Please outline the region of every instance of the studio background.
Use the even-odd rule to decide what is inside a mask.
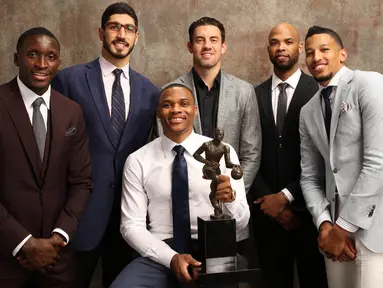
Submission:
[[[228,49],[223,59],[224,70],[254,84],[259,84],[269,77],[271,69],[266,48],[268,32],[278,22],[287,21],[295,25],[300,31],[303,39],[308,28],[314,24],[332,28],[340,34],[348,51],[347,65],[352,69],[371,70],[383,73],[383,29],[382,22],[383,0],[269,0],[131,0],[127,1],[138,13],[140,39],[132,54],[131,67],[146,76],[159,86],[181,75],[191,68],[192,58],[186,47],[188,39],[187,30],[191,22],[203,16],[215,17],[222,22],[226,29]],[[9,81],[16,75],[17,70],[13,63],[13,55],[19,35],[27,29],[37,26],[46,27],[54,33],[61,43],[61,69],[73,65],[87,62],[99,56],[102,46],[97,35],[97,30],[100,25],[102,13],[107,6],[117,1],[102,0],[0,0],[0,62],[2,66],[0,70],[0,84]],[[306,71],[303,54],[300,58],[301,67]]]

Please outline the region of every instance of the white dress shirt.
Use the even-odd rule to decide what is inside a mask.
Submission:
[[[127,119],[129,111],[130,99],[130,93],[129,70],[129,64],[121,68],[118,68],[101,56],[100,56],[99,60],[105,92],[107,102],[109,110],[111,116],[112,102],[112,90],[113,84],[115,80],[115,76],[113,72],[116,69],[121,69],[123,72],[120,78],[121,86],[123,91],[125,104],[125,119]]]
[[[344,70],[343,66],[335,75],[331,80],[327,86],[327,87],[332,86],[333,88],[329,98],[330,100],[331,109],[333,109],[333,105],[336,92],[339,82]],[[340,217],[336,220],[336,224],[337,224],[342,228],[352,233],[356,232],[358,230],[358,226],[356,226],[353,224]],[[331,217],[330,213],[328,209],[326,209],[318,218],[317,223],[317,227],[319,228],[321,224],[325,221],[329,221],[331,224]],[[323,98],[321,102],[322,104],[322,109],[324,117],[325,117],[325,107]],[[319,84],[319,90],[320,94],[321,92],[324,88],[327,88]]]
[[[50,105],[51,87],[49,86],[47,91],[41,96],[36,94],[32,91],[17,77],[17,81],[20,92],[27,112],[32,126],[33,111],[33,107],[32,105],[35,100],[40,97],[44,100],[40,106],[40,110],[42,114],[46,129],[47,129],[48,110],[50,109]],[[30,234],[13,250],[12,255],[15,256],[32,235]],[[60,234],[66,239],[66,243],[70,242],[69,241],[69,237],[66,232],[59,228],[55,228],[52,232],[53,233],[55,232]]]
[[[279,78],[273,73],[272,77],[272,81],[271,94],[272,99],[271,99],[274,118],[275,123],[277,122],[277,118],[278,102],[279,98],[280,90],[277,86],[281,83],[286,83],[288,84],[285,91],[286,91],[287,98],[286,113],[287,113],[290,104],[301,76],[302,72],[299,68],[298,70],[285,81],[284,81]],[[294,198],[290,191],[286,188],[285,187],[282,191],[288,199],[290,203],[294,200]]]
[[[165,136],[156,139],[135,152],[128,157],[124,167],[121,212],[121,234],[131,247],[138,251],[142,256],[147,257],[169,268],[172,257],[178,253],[162,240],[173,238],[173,229],[171,188],[172,166],[176,153],[172,150],[174,146],[181,145],[186,149],[184,156],[188,165],[190,221],[192,238],[196,240],[198,236],[197,221],[197,216],[204,217],[214,214],[214,210],[209,200],[210,186],[211,181],[202,178],[202,169],[204,165],[193,158],[193,154],[203,143],[212,139],[193,132],[186,140],[179,144],[173,142]],[[247,227],[250,214],[249,207],[247,203],[243,179],[235,180],[231,179],[231,184],[236,193],[236,199],[230,203],[224,203],[223,208],[224,212],[236,219],[237,241],[243,240],[249,236]],[[230,145],[230,156],[232,163],[240,163],[235,151]],[[229,175],[231,170],[226,168],[222,157],[220,164],[222,174]],[[147,226],[147,215],[149,221]]]

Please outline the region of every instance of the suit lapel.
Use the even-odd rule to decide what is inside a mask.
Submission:
[[[353,73],[350,69],[346,68],[344,69],[346,69],[340,79],[336,91],[334,99],[334,103],[332,111],[331,121],[330,132],[330,146],[331,146],[334,140],[338,124],[341,107],[341,105],[345,98],[350,88],[349,82],[353,77]]]
[[[86,70],[86,76],[87,82],[93,98],[95,105],[96,106],[101,120],[105,131],[111,143],[116,150],[118,148],[114,144],[113,140],[112,129],[109,110],[108,105],[106,100],[105,89],[103,83],[102,74],[98,58],[88,64],[87,67],[90,68]]]
[[[230,75],[226,75],[222,70],[221,77],[221,81],[219,95],[218,102],[217,123],[217,128],[223,128],[229,112],[230,111],[231,97],[234,93],[233,91],[233,87],[231,83],[232,79]]]
[[[18,87],[16,78],[9,83],[10,87],[10,94],[4,94],[3,101],[4,105],[8,111],[9,115],[13,122],[28,159],[34,172],[37,182],[40,178],[41,162],[39,152],[36,140],[31,123]]]
[[[194,100],[199,109],[200,108],[198,104],[197,93],[194,83],[192,72],[193,71],[190,71],[184,75],[180,78],[180,81],[186,86],[193,91]],[[194,118],[194,122],[193,127],[194,125],[194,131],[198,134],[202,134],[202,128],[200,116],[200,113],[198,113],[198,115]]]
[[[271,92],[272,86],[272,81],[270,77],[261,87],[261,91],[259,96],[260,102],[260,104],[263,110],[266,117],[266,121],[269,122],[269,123],[274,130],[276,135],[277,135],[277,130],[273,113],[272,104],[272,90]]]
[[[126,143],[130,141],[130,136],[129,131],[133,131],[130,129],[131,125],[135,125],[135,119],[137,114],[140,110],[141,100],[141,95],[140,91],[142,90],[142,81],[138,81],[136,72],[129,68],[129,73],[130,93],[129,110],[128,117],[125,123],[124,127],[118,147],[120,148],[125,146],[125,142]]]
[[[310,81],[314,81],[312,79],[308,77],[302,72],[300,79],[294,93],[288,109],[284,122],[283,132],[285,133],[285,130],[291,122],[291,121],[294,117],[294,115],[299,115],[300,111],[306,100],[307,99],[308,99],[309,95],[314,95],[316,91],[313,91],[310,84]]]

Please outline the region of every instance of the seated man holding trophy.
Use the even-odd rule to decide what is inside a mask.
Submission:
[[[191,283],[197,276],[197,270],[202,263],[195,259],[198,254],[198,235],[197,218],[206,218],[219,219],[230,218],[235,219],[236,241],[248,238],[247,226],[250,214],[240,167],[238,157],[232,147],[221,142],[224,131],[218,128],[213,139],[193,133],[193,121],[198,112],[192,92],[181,84],[171,84],[163,89],[160,94],[157,115],[163,127],[164,135],[149,143],[129,156],[124,167],[122,199],[121,204],[121,231],[123,238],[143,257],[138,257],[126,267],[112,284],[111,288],[148,287],[164,288],[171,287],[179,287],[179,283]],[[193,266],[193,270],[188,266]]]

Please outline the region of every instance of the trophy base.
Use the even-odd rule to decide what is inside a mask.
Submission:
[[[210,219],[213,220],[227,220],[231,219],[231,216],[224,214],[216,215],[212,214],[211,216],[210,214]]]

